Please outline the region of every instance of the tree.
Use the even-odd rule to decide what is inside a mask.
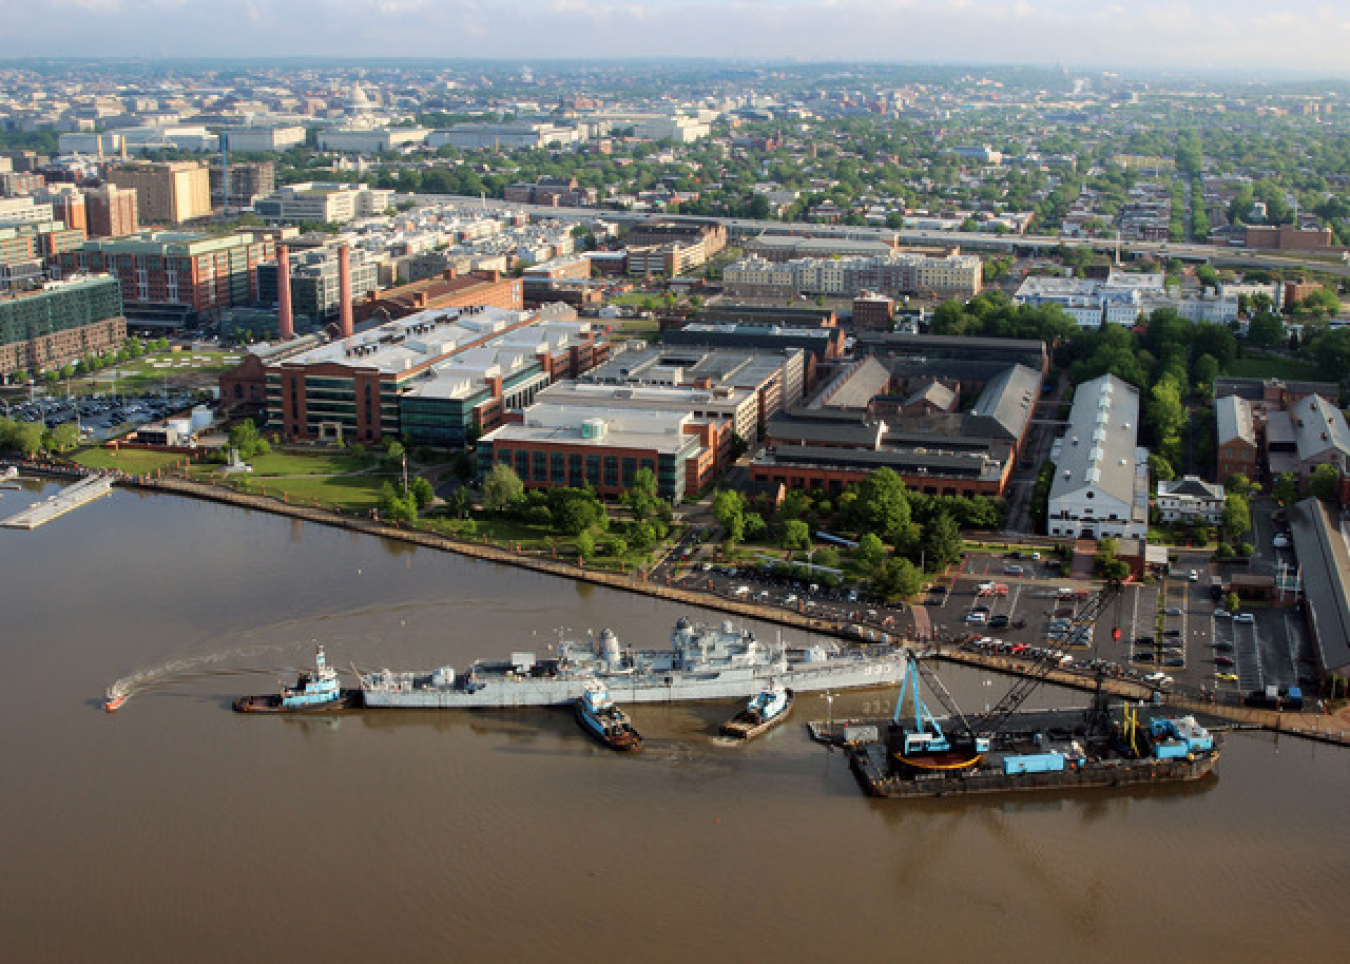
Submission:
[[[1280,317],[1272,311],[1264,310],[1256,313],[1249,322],[1247,332],[1247,341],[1255,347],[1274,347],[1280,344],[1285,338],[1284,324]]]
[[[923,528],[922,545],[927,567],[936,571],[960,560],[962,556],[962,543],[959,529],[953,518],[945,512],[938,512]]]
[[[629,488],[624,493],[623,500],[632,513],[635,520],[641,521],[653,514],[661,503],[656,475],[650,468],[642,468],[635,473]]]
[[[1117,557],[1118,545],[1117,540],[1110,538],[1104,538],[1098,541],[1098,550],[1094,558],[1094,564],[1097,571],[1104,579],[1122,579],[1129,575],[1129,565]]]
[[[1147,459],[1150,475],[1154,481],[1171,481],[1175,479],[1175,472],[1169,461],[1161,455],[1150,454]]]
[[[1297,489],[1294,477],[1287,472],[1277,477],[1272,487],[1272,496],[1279,505],[1286,508],[1292,505],[1297,499]]]
[[[419,510],[423,509],[433,501],[435,497],[434,488],[428,479],[418,476],[410,481],[409,493],[414,500]]]
[[[1250,508],[1247,498],[1242,494],[1235,492],[1228,492],[1222,514],[1222,523],[1228,541],[1236,542],[1242,539],[1250,530]]]
[[[593,557],[596,549],[595,538],[589,531],[583,531],[576,537],[576,547],[579,555],[583,560],[587,560]]]
[[[885,545],[877,535],[869,532],[865,534],[859,539],[857,547],[854,551],[854,558],[858,565],[865,569],[871,569],[880,563],[885,556]]]
[[[894,471],[888,468],[882,468],[869,474],[857,487],[858,498],[852,505],[855,518],[853,522],[859,532],[875,532],[884,539],[893,540],[910,522],[910,507],[904,483]]]
[[[604,507],[592,490],[564,487],[550,490],[547,497],[550,525],[563,534],[575,536],[594,527],[601,527],[605,517]]]
[[[483,485],[483,505],[486,510],[492,512],[500,512],[520,500],[524,493],[524,484],[513,469],[504,463],[493,466],[486,476]]]
[[[811,545],[810,532],[809,526],[802,520],[789,520],[782,526],[782,543],[784,548],[791,550],[809,550]]]
[[[251,419],[246,419],[231,428],[229,435],[229,443],[232,448],[236,449],[241,459],[247,460],[257,456],[267,454],[270,450],[270,444],[262,438],[255,423]]]
[[[418,518],[417,504],[411,496],[402,496],[391,482],[386,482],[381,486],[380,503],[380,512],[384,518],[393,521],[414,521]]]
[[[726,532],[728,541],[737,543],[742,542],[745,536],[745,498],[740,492],[733,490],[722,490],[715,495],[712,508],[714,516]]]
[[[1324,377],[1330,380],[1340,381],[1350,369],[1350,329],[1339,329],[1319,334],[1312,339],[1308,350]]]
[[[922,583],[922,576],[917,567],[907,559],[891,557],[883,560],[873,571],[868,581],[871,594],[882,599],[889,600],[913,596],[920,590]]]
[[[68,451],[77,447],[79,443],[79,430],[74,422],[66,422],[56,426],[48,432],[45,442],[45,447],[50,451],[61,453]]]
[[[1321,464],[1315,468],[1310,478],[1308,489],[1310,495],[1326,501],[1336,501],[1339,487],[1339,472],[1333,465]]]

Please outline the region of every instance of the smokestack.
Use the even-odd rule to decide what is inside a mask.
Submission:
[[[340,317],[339,324],[341,336],[345,338],[354,335],[350,260],[350,250],[348,245],[342,245],[339,250],[339,281]]]
[[[280,340],[287,341],[294,338],[294,321],[289,276],[288,246],[279,243],[276,247],[279,336]]]

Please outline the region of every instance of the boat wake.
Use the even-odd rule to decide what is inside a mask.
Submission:
[[[264,674],[284,674],[293,668],[275,664],[263,665],[247,662],[271,654],[280,654],[290,650],[313,646],[312,640],[294,643],[261,645],[173,660],[137,671],[115,680],[106,691],[105,708],[110,712],[123,706],[132,696],[144,694],[203,679]]]

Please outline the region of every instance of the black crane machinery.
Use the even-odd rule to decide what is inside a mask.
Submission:
[[[973,744],[975,750],[982,752],[988,749],[992,740],[1003,728],[1009,719],[1059,664],[1052,660],[1045,660],[1034,664],[1014,683],[994,706],[981,716],[970,720],[962,713],[936,675],[920,663],[915,667],[926,683],[930,692],[950,715],[949,719],[960,724],[964,732],[959,742]],[[1106,582],[1099,592],[1078,609],[1066,630],[1066,639],[1090,639],[1095,626],[1109,607],[1122,596],[1123,582],[1114,579]],[[1106,708],[1102,686],[1102,673],[1098,671],[1097,690],[1089,716],[1089,730],[1095,730],[1105,724]],[[1118,625],[1113,630],[1114,637],[1119,639],[1120,629]]]

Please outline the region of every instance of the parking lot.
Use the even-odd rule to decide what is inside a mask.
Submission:
[[[39,422],[49,427],[77,421],[83,438],[90,441],[103,441],[133,427],[163,418],[190,407],[195,394],[185,392],[159,393],[136,395],[105,396],[100,394],[80,397],[40,397],[25,401],[7,403],[4,409],[8,417],[21,422]]]

